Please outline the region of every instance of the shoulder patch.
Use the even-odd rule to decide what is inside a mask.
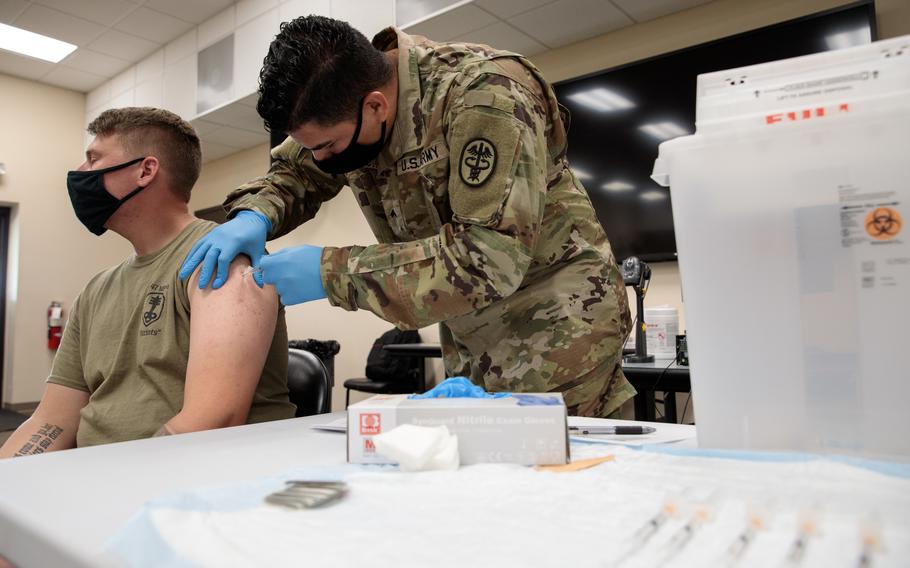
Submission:
[[[478,187],[482,185],[488,180],[495,170],[497,158],[497,150],[494,144],[485,138],[475,138],[463,146],[459,164],[459,172],[461,180],[467,185],[473,187]]]

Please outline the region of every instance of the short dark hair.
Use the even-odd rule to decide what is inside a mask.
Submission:
[[[103,136],[118,135],[126,150],[137,157],[152,155],[158,159],[174,193],[189,203],[191,191],[200,174],[201,166],[201,151],[199,139],[193,127],[177,115],[166,110],[149,107],[125,107],[104,111],[88,125],[87,130],[90,134]]]
[[[374,47],[365,36],[346,22],[320,16],[304,16],[281,24],[279,33],[271,44],[260,74],[259,98],[257,110],[269,131],[287,134],[310,120],[326,127],[356,116],[358,103],[364,95],[388,82],[394,70],[382,52]]]

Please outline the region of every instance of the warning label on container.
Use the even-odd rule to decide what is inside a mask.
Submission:
[[[900,204],[895,191],[864,191],[852,184],[838,185],[838,196],[841,207],[841,238],[842,246],[849,247],[866,244],[902,243],[903,229],[903,217],[900,212]]]
[[[858,247],[855,252],[859,270],[859,286],[864,289],[888,288],[899,285],[900,281],[905,281],[910,269],[910,256],[905,245],[904,216],[901,212],[901,203],[897,198],[897,191],[864,191],[853,185],[847,184],[838,186],[840,210],[841,243],[844,248]]]
[[[902,218],[898,211],[891,207],[876,207],[867,213],[864,223],[865,230],[872,238],[878,241],[885,241],[890,240],[898,236],[901,231],[902,225]]]

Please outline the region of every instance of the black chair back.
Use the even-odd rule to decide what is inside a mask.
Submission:
[[[329,412],[330,408],[331,391],[329,374],[321,360],[311,352],[299,349],[290,348],[288,364],[288,384],[290,401],[297,406],[297,411],[295,416],[300,417]]]

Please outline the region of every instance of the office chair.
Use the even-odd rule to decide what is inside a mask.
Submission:
[[[297,406],[296,417],[306,416],[329,412],[331,397],[329,374],[321,360],[311,352],[299,349],[289,348],[288,353],[288,384],[290,401]]]

